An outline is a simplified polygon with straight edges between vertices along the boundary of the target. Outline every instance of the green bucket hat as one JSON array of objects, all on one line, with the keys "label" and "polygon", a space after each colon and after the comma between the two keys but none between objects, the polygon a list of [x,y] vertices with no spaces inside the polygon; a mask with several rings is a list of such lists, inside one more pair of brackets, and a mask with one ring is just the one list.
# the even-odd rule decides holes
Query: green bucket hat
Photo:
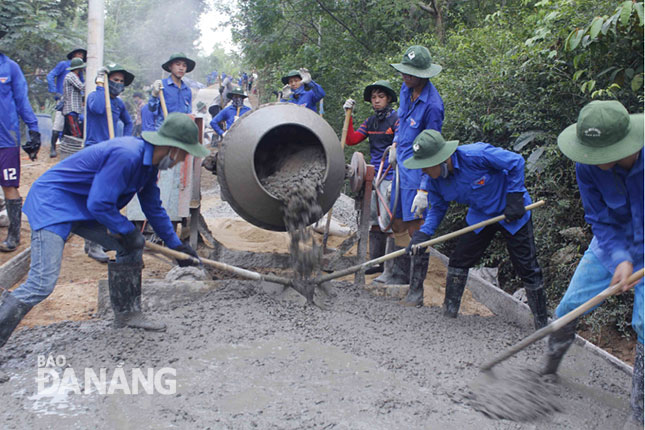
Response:
[{"label": "green bucket hat", "polygon": [[593,165],[615,162],[639,151],[644,145],[643,114],[629,114],[625,107],[618,101],[593,101],[582,108],[579,114],[577,123],[571,125],[561,132],[557,141],[559,149],[569,158],[576,162]]},{"label": "green bucket hat", "polygon": [[287,75],[283,76],[281,79],[282,83],[285,85],[289,83],[289,78],[294,77],[296,76],[301,77],[300,72],[297,70],[293,69],[288,72]]},{"label": "green bucket hat", "polygon": [[438,131],[429,129],[421,132],[416,138],[413,143],[413,156],[405,160],[402,164],[409,169],[417,169],[435,166],[447,160],[455,151],[459,143],[457,140],[449,141],[445,141],[442,135]]},{"label": "green bucket hat", "polygon": [[390,64],[393,68],[402,73],[421,78],[430,78],[439,74],[442,70],[442,66],[433,63],[428,49],[422,46],[415,45],[408,48],[404,54],[401,63]]},{"label": "green bucket hat", "polygon": [[70,63],[70,67],[67,68],[68,71],[79,69],[83,69],[87,66],[81,58],[73,58]]},{"label": "green bucket hat", "polygon": [[72,60],[73,57],[75,53],[82,52],[83,54],[83,61],[87,61],[87,53],[86,49],[82,48],[75,48],[66,55],[67,59]]},{"label": "green bucket hat", "polygon": [[185,61],[187,65],[187,69],[186,73],[191,72],[195,67],[195,61],[188,58],[185,54],[180,52],[181,53],[175,53],[171,55],[168,61],[162,64],[162,67],[165,71],[170,72],[170,66],[174,60],[181,60]]},{"label": "green bucket hat", "polygon": [[379,80],[365,87],[363,97],[364,95],[364,101],[369,102],[371,101],[371,95],[374,89],[378,89],[383,91],[390,96],[393,103],[397,102],[397,94],[391,86],[389,82],[385,80]]},{"label": "green bucket hat", "polygon": [[203,110],[202,109],[207,107],[205,103],[201,101],[198,101],[196,105],[196,107],[197,111]]},{"label": "green bucket hat", "polygon": [[169,114],[158,131],[146,131],[142,132],[142,136],[145,141],[157,146],[170,146],[179,148],[198,158],[203,158],[210,154],[209,150],[200,144],[198,139],[199,129],[192,119],[186,114],[175,112]]},{"label": "green bucket hat", "polygon": [[108,76],[115,72],[120,72],[124,74],[124,86],[129,86],[133,81],[135,77],[134,75],[118,64],[116,63],[111,63],[106,66],[106,67],[108,71]]},{"label": "green bucket hat", "polygon": [[227,93],[227,98],[232,99],[233,95],[238,95],[243,97],[246,98],[247,96],[244,91],[241,87],[237,87]]}]

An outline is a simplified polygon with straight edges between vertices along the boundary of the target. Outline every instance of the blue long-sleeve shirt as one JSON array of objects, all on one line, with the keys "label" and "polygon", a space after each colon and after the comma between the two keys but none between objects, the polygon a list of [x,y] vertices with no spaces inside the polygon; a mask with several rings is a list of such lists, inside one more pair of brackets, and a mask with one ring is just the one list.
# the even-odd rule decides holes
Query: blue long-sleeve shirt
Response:
[{"label": "blue long-sleeve shirt", "polygon": [[226,121],[227,131],[234,122],[236,117],[240,117],[245,113],[251,110],[249,107],[245,106],[240,107],[238,113],[238,108],[232,105],[228,105],[222,110],[211,120],[210,124],[214,131],[219,135],[223,135],[225,131],[220,128],[218,124],[222,121]]},{"label": "blue long-sleeve shirt", "polygon": [[[174,82],[171,77],[169,77],[162,80],[164,97],[168,113],[176,112],[185,113],[192,113],[192,93],[190,87],[183,82],[180,89]],[[159,98],[151,96],[148,104],[150,111],[163,118],[163,113]]]},{"label": "blue long-sleeve shirt", "polygon": [[317,104],[326,94],[323,88],[312,80],[309,84],[305,84],[310,88],[307,91],[304,84],[294,91],[291,94],[287,99],[281,99],[281,102],[287,102],[305,106],[317,113]]},{"label": "blue long-sleeve shirt", "polygon": [[68,72],[67,68],[70,67],[71,61],[69,60],[64,60],[60,62],[47,74],[48,90],[51,93],[56,93],[63,94],[63,82],[65,77]]},{"label": "blue long-sleeve shirt", "polygon": [[591,225],[594,236],[590,244],[590,249],[608,270],[613,273],[617,265],[624,261],[630,261],[636,270],[643,267],[644,251],[643,227],[644,223],[644,153],[641,149],[638,159],[632,168],[628,171],[616,165],[606,172],[596,166],[576,163],[576,176],[585,213],[585,220]]},{"label": "blue long-sleeve shirt", "polygon": [[[86,116],[86,135],[85,146],[87,147],[106,140],[110,139],[106,113],[105,92],[103,86],[97,86],[96,90],[87,97],[86,106],[87,115]],[[123,122],[123,136],[132,136],[133,123],[124,103],[119,97],[110,98],[113,124],[116,133],[117,128],[117,123],[119,119]]]},{"label": "blue long-sleeve shirt", "polygon": [[[506,193],[522,192],[525,206],[532,202],[524,184],[524,158],[518,154],[482,142],[473,144],[459,146],[451,156],[454,171],[446,178],[428,179],[428,194],[430,205],[421,229],[425,234],[433,235],[443,218],[451,202],[454,201],[470,206],[465,220],[471,225],[502,214],[506,206]],[[499,224],[513,235],[530,219],[530,210],[523,217],[511,223],[502,220]]]},{"label": "blue long-sleeve shirt", "polygon": [[66,240],[75,221],[96,221],[108,228],[112,233],[127,234],[136,227],[119,211],[137,194],[142,210],[155,231],[171,249],[182,244],[173,229],[171,221],[162,205],[157,184],[158,169],[152,165],[153,146],[142,139],[133,137],[121,137],[102,142],[85,149],[61,161],[52,167],[34,182],[25,200],[23,211],[27,216],[32,230],[48,229]]},{"label": "blue long-sleeve shirt", "polygon": [[444,106],[441,96],[429,80],[427,84],[413,103],[411,99],[413,90],[402,84],[399,97],[400,103],[398,111],[399,125],[394,137],[396,145],[396,155],[398,162],[400,181],[400,187],[406,189],[421,189],[422,175],[421,169],[408,169],[403,166],[403,161],[413,156],[412,146],[415,139],[423,130],[432,129],[441,132],[444,115]]},{"label": "blue long-sleeve shirt", "polygon": [[160,126],[162,122],[161,118],[156,114],[150,111],[149,107],[146,103],[141,107],[140,114],[142,124],[141,131],[157,131]]},{"label": "blue long-sleeve shirt", "polygon": [[5,55],[0,53],[0,148],[13,147],[19,146],[21,141],[20,132],[19,116],[24,121],[30,131],[38,131],[38,126],[37,119],[31,107],[28,97],[28,86],[24,76],[18,64]]}]

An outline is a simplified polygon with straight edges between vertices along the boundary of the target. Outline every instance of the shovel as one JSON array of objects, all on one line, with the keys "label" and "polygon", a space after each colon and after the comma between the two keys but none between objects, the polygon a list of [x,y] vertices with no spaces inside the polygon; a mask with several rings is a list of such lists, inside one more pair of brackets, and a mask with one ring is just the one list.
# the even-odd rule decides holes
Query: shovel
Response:
[{"label": "shovel", "polygon": [[102,85],[104,89],[105,103],[107,122],[108,126],[109,138],[112,139],[115,137],[114,126],[111,107],[111,103],[109,90],[108,77],[106,73],[103,78]]},{"label": "shovel", "polygon": [[[321,283],[363,270],[400,256],[406,253],[406,249],[402,249],[369,261],[341,270],[320,277],[316,282]],[[418,244],[413,246],[416,248],[431,246],[438,243],[443,242],[489,225],[497,223],[505,219],[505,215],[500,215],[444,235]],[[545,204],[544,199],[524,207],[528,211],[539,207]]]},{"label": "shovel", "polygon": [[[623,286],[619,283],[611,286],[570,312],[529,336],[523,340],[511,347],[503,353],[479,367],[481,371],[489,371],[492,367],[546,336],[560,329],[609,297],[620,292]],[[639,271],[635,272],[627,279],[626,283],[630,284],[642,278],[644,274],[644,269],[640,269]]]}]

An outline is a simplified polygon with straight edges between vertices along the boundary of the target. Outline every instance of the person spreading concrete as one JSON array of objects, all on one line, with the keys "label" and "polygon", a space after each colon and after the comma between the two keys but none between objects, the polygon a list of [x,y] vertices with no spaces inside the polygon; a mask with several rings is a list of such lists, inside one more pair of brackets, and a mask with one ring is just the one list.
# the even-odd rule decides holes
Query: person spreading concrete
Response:
[{"label": "person spreading concrete", "polygon": [[[352,117],[350,119],[347,133],[346,144],[352,146],[358,144],[368,137],[370,150],[370,164],[374,165],[378,170],[387,148],[391,146],[398,124],[398,114],[391,104],[397,102],[397,95],[387,80],[379,80],[367,86],[363,92],[363,101],[371,103],[374,114],[365,120],[355,132]],[[374,190],[371,202],[371,226],[369,234],[369,247],[370,259],[374,259],[385,255],[388,234],[382,232],[379,224],[377,206],[380,206],[380,212],[384,212],[386,209]],[[379,192],[385,199],[391,186],[393,173],[390,169],[379,184]],[[384,272],[384,263],[364,271],[368,274]],[[347,99],[343,107],[346,110],[353,110],[355,103],[354,99]],[[389,165],[386,157],[382,169],[386,171]]]},{"label": "person spreading concrete", "polygon": [[446,141],[437,130],[425,130],[414,140],[413,155],[402,163],[409,169],[422,169],[430,178],[427,189],[430,203],[423,225],[413,235],[407,249],[412,258],[412,271],[409,291],[404,301],[411,305],[421,305],[423,301],[423,282],[427,273],[429,256],[426,248],[413,246],[431,239],[452,201],[468,205],[467,224],[472,225],[504,213],[506,220],[462,235],[449,259],[443,308],[445,316],[456,319],[470,268],[478,262],[498,231],[504,238],[514,269],[523,282],[526,292],[528,304],[533,314],[535,328],[540,329],[548,323],[546,298],[541,269],[537,261],[531,213],[524,208],[532,202],[524,183],[524,160],[521,155],[482,142],[458,146],[458,141]]},{"label": "person spreading concrete", "polygon": [[[402,74],[403,84],[400,91],[398,112],[399,126],[393,140],[393,145],[389,153],[389,162],[394,168],[399,160],[403,161],[412,155],[412,146],[415,138],[424,130],[429,129],[441,131],[444,118],[444,108],[442,98],[429,79],[439,74],[443,67],[433,63],[428,48],[416,45],[408,48],[403,55],[401,63],[390,64],[395,69]],[[391,198],[391,208],[394,219],[392,227],[395,244],[395,249],[386,251],[392,252],[406,247],[414,232],[418,230],[423,222],[423,213],[428,205],[427,193],[422,182],[427,180],[419,169],[410,169],[399,162],[398,167],[399,181],[393,180]],[[374,281],[389,284],[408,284],[410,280],[410,257],[406,254],[394,259],[391,277],[379,277]]]},{"label": "person spreading concrete", "polygon": [[226,130],[228,130],[239,117],[251,110],[249,107],[244,105],[244,100],[247,96],[241,87],[237,87],[227,93],[227,96],[232,102],[222,110],[211,120],[210,125],[219,136],[223,136],[226,131],[222,129],[219,125],[223,120],[226,124]]},{"label": "person spreading concrete", "polygon": [[19,65],[0,51],[0,113],[0,181],[6,204],[7,215],[9,219],[8,233],[6,239],[0,243],[0,251],[5,252],[15,251],[20,242],[22,200],[18,188],[20,184],[20,117],[29,129],[29,138],[22,147],[29,155],[32,160],[36,158],[41,142],[37,119],[29,103],[27,83]]},{"label": "person spreading concrete", "polygon": [[81,58],[73,58],[67,70],[71,72],[66,75],[63,84],[63,104],[62,113],[65,119],[63,134],[79,138],[83,138],[83,128],[81,118],[83,111],[83,98],[85,86],[83,76],[83,71],[87,66]]},{"label": "person spreading concrete", "polygon": [[[53,166],[34,182],[26,199],[24,209],[32,229],[30,270],[26,281],[13,291],[4,293],[0,307],[0,347],[5,344],[14,329],[31,308],[50,295],[58,279],[65,243],[71,232],[91,240],[110,250],[116,250],[116,261],[108,262],[108,279],[110,300],[114,313],[114,328],[129,327],[150,330],[165,330],[165,324],[149,320],[141,311],[141,288],[142,256],[145,238],[120,211],[136,194],[144,212],[155,231],[168,247],[198,258],[197,253],[187,244],[183,244],[174,231],[170,220],[161,203],[157,181],[158,171],[167,169],[180,162],[189,154],[202,158],[210,152],[198,143],[198,128],[188,115],[173,112],[167,119],[158,132],[144,132],[142,138],[122,137],[108,140],[84,149]],[[194,265],[193,259],[177,261],[180,266]]]},{"label": "person spreading concrete", "polygon": [[[123,92],[125,86],[130,85],[134,79],[134,75],[116,63],[112,63],[99,69],[96,81],[97,85],[96,90],[89,94],[86,101],[86,131],[85,148],[89,147],[103,141],[110,139],[106,110],[105,91],[103,84],[107,75],[113,126],[116,131],[118,119],[124,123],[123,136],[132,136],[133,123],[123,101],[117,96]],[[109,258],[100,245],[87,239],[85,245],[85,252],[91,258],[102,263],[107,263]]]},{"label": "person spreading concrete", "polygon": [[[644,252],[643,228],[644,224],[644,152],[643,114],[630,114],[619,101],[594,101],[583,107],[579,114],[578,122],[566,128],[558,137],[558,147],[565,156],[576,162],[575,170],[586,221],[590,224],[594,236],[577,267],[563,298],[555,311],[556,317],[561,317],[573,310],[611,285],[622,283],[624,292],[634,288],[634,301],[632,315],[632,326],[637,335],[631,395],[632,420],[643,425],[643,358],[644,322],[643,317],[644,297],[643,278],[634,284],[627,284],[626,280],[635,271],[643,268]],[[574,341],[577,319],[549,336],[545,367],[541,374],[555,374],[564,355]]]},{"label": "person spreading concrete", "polygon": [[307,69],[303,68],[297,70],[291,70],[280,79],[284,85],[282,92],[281,102],[287,102],[305,106],[315,112],[318,112],[317,103],[324,98],[326,94],[323,88],[318,84],[312,80],[311,75]]},{"label": "person spreading concrete", "polygon": [[57,157],[56,146],[57,142],[63,132],[65,121],[62,113],[62,103],[61,99],[63,94],[63,83],[73,58],[81,58],[85,63],[87,52],[84,48],[75,48],[66,55],[67,59],[59,62],[47,75],[48,88],[49,92],[53,94],[54,99],[61,107],[60,109],[55,109],[55,114],[52,129],[50,152],[50,157],[53,158]]},{"label": "person spreading concrete", "polygon": [[190,87],[184,83],[182,79],[186,73],[190,73],[195,68],[195,62],[182,53],[175,53],[170,56],[169,60],[162,64],[162,69],[170,73],[170,76],[162,80],[156,80],[153,84],[151,95],[148,105],[150,112],[159,117],[163,118],[163,114],[160,102],[159,95],[162,89],[168,113],[174,112],[187,113],[192,113],[192,93]]}]

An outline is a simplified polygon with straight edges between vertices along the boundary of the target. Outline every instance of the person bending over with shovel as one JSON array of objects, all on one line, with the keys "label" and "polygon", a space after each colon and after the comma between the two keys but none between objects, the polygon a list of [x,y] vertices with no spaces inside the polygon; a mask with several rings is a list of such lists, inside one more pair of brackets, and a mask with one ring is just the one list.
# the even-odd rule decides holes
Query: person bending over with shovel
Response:
[{"label": "person bending over with shovel", "polygon": [[[379,80],[365,87],[363,95],[364,102],[370,102],[375,113],[364,121],[355,132],[353,125],[352,117],[350,115],[346,141],[347,145],[352,146],[358,144],[368,137],[370,150],[370,163],[379,169],[380,164],[384,176],[378,186],[379,192],[374,191],[371,202],[371,220],[372,224],[369,234],[369,246],[370,260],[383,256],[386,251],[386,243],[388,235],[382,231],[379,225],[377,205],[381,212],[386,211],[385,205],[389,205],[389,200],[384,202],[379,200],[378,193],[385,200],[392,182],[393,172],[388,169],[389,164],[384,154],[387,148],[391,146],[398,124],[398,112],[392,108],[392,103],[397,103],[397,95],[387,80]],[[368,274],[384,272],[384,263],[364,271]],[[347,99],[343,107],[346,110],[353,110],[355,103],[354,99]]]},{"label": "person bending over with shovel", "polygon": [[[96,90],[89,94],[86,101],[86,137],[85,144],[86,148],[114,137],[110,135],[107,116],[105,90],[103,85],[107,75],[112,127],[112,135],[116,129],[118,120],[124,123],[123,136],[132,136],[133,123],[123,101],[117,96],[123,92],[125,86],[131,85],[135,76],[117,64],[113,63],[99,69],[96,81],[97,85]],[[102,263],[107,263],[109,258],[101,246],[86,239],[85,244],[85,252],[91,258]]]},{"label": "person bending over with shovel", "polygon": [[[120,211],[136,194],[151,225],[168,247],[198,258],[197,253],[188,245],[181,242],[174,231],[170,220],[162,205],[157,181],[158,171],[167,169],[180,162],[189,154],[198,157],[205,157],[210,152],[198,143],[198,128],[188,115],[175,113],[169,116],[158,132],[144,132],[142,138],[121,137],[105,141],[84,149],[55,165],[34,182],[25,201],[24,212],[28,216],[31,229],[31,260],[29,273],[25,282],[12,292],[4,292],[0,306],[0,347],[4,345],[14,329],[31,308],[50,295],[58,279],[65,243],[71,232],[93,241],[110,250],[116,250],[116,261],[108,262],[108,279],[110,300],[115,315],[114,326],[138,328],[148,330],[165,330],[165,324],[147,319],[141,311],[141,287],[142,255],[145,238]],[[193,259],[178,261],[180,266],[193,265]]]},{"label": "person bending over with shovel", "polygon": [[409,169],[421,169],[431,178],[428,183],[428,192],[430,204],[422,227],[414,233],[406,251],[412,256],[412,272],[407,301],[419,305],[423,304],[423,283],[427,270],[429,257],[425,248],[414,246],[430,239],[442,220],[451,202],[455,201],[470,206],[465,221],[471,225],[504,213],[505,220],[461,236],[449,260],[443,309],[445,316],[456,319],[470,268],[478,262],[497,232],[504,237],[513,267],[524,283],[528,304],[533,314],[535,328],[539,329],[547,325],[547,305],[541,270],[536,257],[536,250],[530,211],[525,211],[525,206],[532,202],[524,184],[524,160],[521,155],[482,142],[459,146],[457,141],[446,141],[437,130],[425,130],[414,140],[413,155],[402,163]]},{"label": "person bending over with shovel", "polygon": [[[577,267],[566,292],[555,312],[558,319],[610,286],[623,282],[623,292],[634,287],[634,301],[632,317],[632,325],[637,335],[631,398],[633,420],[643,425],[643,350],[644,328],[643,315],[644,299],[643,278],[634,284],[627,284],[626,279],[635,271],[643,268],[644,252],[643,230],[644,218],[644,161],[643,114],[630,114],[619,101],[594,101],[583,107],[579,114],[578,122],[566,128],[558,137],[558,145],[563,154],[575,162],[576,175],[586,220],[591,226],[594,236]],[[564,355],[575,339],[576,319],[549,337],[544,374],[555,374]]]}]

